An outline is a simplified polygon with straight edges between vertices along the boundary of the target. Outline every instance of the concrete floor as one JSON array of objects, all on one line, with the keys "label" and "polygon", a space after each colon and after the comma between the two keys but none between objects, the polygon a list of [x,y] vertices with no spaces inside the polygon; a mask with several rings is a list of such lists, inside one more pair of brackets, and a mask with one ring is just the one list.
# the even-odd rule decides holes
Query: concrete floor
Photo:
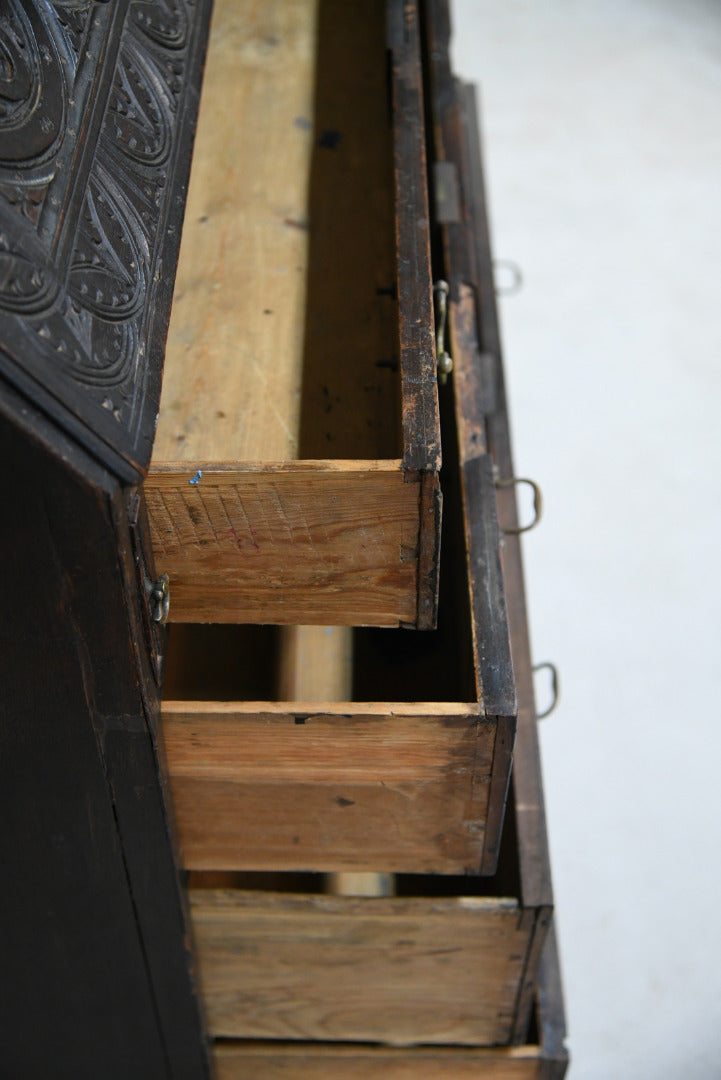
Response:
[{"label": "concrete floor", "polygon": [[480,86],[495,255],[520,263],[526,280],[520,295],[500,299],[518,474],[537,478],[546,495],[546,522],[524,540],[535,658],[555,660],[562,674],[562,701],[542,732],[550,836],[572,1055],[571,1080],[710,1080],[721,1076],[721,783],[718,776],[721,745],[721,597],[718,568],[721,545],[721,301],[721,4],[699,0],[454,0],[455,70]]}]

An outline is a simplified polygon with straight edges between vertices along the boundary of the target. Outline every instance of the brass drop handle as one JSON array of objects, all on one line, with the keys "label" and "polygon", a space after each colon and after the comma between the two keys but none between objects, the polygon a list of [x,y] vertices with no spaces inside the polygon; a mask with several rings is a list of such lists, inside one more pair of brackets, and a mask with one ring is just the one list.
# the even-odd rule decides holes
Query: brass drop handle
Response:
[{"label": "brass drop handle", "polygon": [[545,718],[551,714],[557,706],[560,694],[558,670],[555,664],[547,661],[535,665],[532,669],[534,674],[539,671],[546,669],[550,672],[551,680],[552,702],[543,712],[537,713],[537,719],[540,720]]},{"label": "brass drop handle", "polygon": [[438,381],[442,385],[446,384],[448,375],[453,371],[453,362],[452,358],[445,348],[445,339],[447,319],[447,298],[449,290],[448,282],[439,279],[433,286],[436,322],[436,356]]},{"label": "brass drop handle", "polygon": [[150,585],[149,590],[149,602],[151,618],[155,622],[161,624],[166,624],[168,617],[170,600],[169,579],[167,574],[162,574],[154,584]]},{"label": "brass drop handle", "polygon": [[542,514],[543,504],[542,492],[538,484],[533,480],[526,478],[514,478],[504,481],[496,481],[495,486],[498,489],[505,489],[513,487],[520,484],[527,484],[533,489],[533,500],[534,516],[532,521],[527,525],[509,528],[503,528],[503,532],[510,535],[517,535],[531,530],[540,522]]}]

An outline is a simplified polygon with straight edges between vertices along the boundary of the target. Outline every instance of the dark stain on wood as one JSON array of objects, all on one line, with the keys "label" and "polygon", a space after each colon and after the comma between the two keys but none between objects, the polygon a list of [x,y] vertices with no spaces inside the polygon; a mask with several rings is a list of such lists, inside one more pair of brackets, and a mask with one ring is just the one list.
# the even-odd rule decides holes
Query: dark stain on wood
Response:
[{"label": "dark stain on wood", "polygon": [[441,449],[433,319],[429,216],[419,18],[416,4],[393,0],[388,7],[388,42],[391,53],[391,83],[394,147],[396,209],[397,288],[400,310],[400,359],[403,403],[404,468],[438,472],[441,464]]}]

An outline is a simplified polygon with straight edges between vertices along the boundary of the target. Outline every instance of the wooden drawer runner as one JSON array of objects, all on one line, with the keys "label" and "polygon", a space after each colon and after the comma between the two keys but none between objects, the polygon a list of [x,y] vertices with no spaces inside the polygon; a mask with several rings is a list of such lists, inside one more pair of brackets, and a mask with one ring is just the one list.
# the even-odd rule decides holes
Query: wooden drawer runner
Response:
[{"label": "wooden drawer runner", "polygon": [[216,0],[168,341],[157,435],[145,489],[156,560],[171,582],[170,619],[181,622],[432,626],[436,619],[440,445],[434,345],[418,16],[413,5],[394,0],[349,5],[342,0],[273,0],[252,6]]}]

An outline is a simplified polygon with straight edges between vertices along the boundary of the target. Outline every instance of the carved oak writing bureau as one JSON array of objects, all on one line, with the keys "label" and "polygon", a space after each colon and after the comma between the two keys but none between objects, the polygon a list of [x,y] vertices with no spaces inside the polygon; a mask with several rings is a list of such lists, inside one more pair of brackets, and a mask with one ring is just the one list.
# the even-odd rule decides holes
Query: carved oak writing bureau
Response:
[{"label": "carved oak writing bureau", "polygon": [[183,910],[158,763],[156,731],[163,638],[157,619],[163,601],[146,536],[141,484],[150,460],[207,24],[207,5],[192,3],[85,3],[6,0],[0,8],[0,441],[4,481],[0,531],[2,840],[0,1071],[6,1077],[199,1077],[208,1071],[190,965]]},{"label": "carved oak writing bureau", "polygon": [[561,1077],[566,1062],[519,542],[508,429],[472,94],[453,80],[448,63],[448,12],[443,2],[271,0],[263,4],[200,0],[8,0],[0,12],[0,442],[3,467],[0,763],[3,797],[0,1076],[138,1078],[363,1076],[376,1064],[389,1076]]}]

